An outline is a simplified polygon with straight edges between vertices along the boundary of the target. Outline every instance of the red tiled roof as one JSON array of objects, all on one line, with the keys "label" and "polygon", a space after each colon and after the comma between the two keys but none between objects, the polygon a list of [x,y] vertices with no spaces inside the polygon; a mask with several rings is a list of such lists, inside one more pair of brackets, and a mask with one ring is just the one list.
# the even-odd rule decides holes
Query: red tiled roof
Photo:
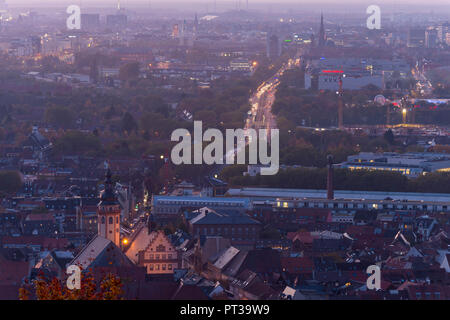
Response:
[{"label": "red tiled roof", "polygon": [[41,245],[45,249],[61,249],[65,248],[68,244],[68,240],[64,238],[57,239],[55,238],[49,238],[41,236],[19,236],[21,237],[4,236],[2,239],[2,245]]},{"label": "red tiled roof", "polygon": [[42,221],[49,220],[54,222],[55,221],[54,217],[52,213],[31,213],[33,214],[28,214],[25,220],[28,221]]},{"label": "red tiled roof", "polygon": [[314,265],[313,261],[310,259],[306,257],[282,257],[281,260],[281,265],[283,269],[284,270],[290,273],[311,273],[313,269]]},{"label": "red tiled roof", "polygon": [[355,236],[365,235],[372,236],[373,238],[374,231],[374,227],[372,226],[365,226],[349,225],[346,229],[346,233],[347,233],[351,236]]},{"label": "red tiled roof", "polygon": [[313,240],[313,238],[310,232],[289,232],[287,236],[288,238],[289,239],[293,241],[293,242],[297,240],[303,243],[307,243],[312,244]]}]

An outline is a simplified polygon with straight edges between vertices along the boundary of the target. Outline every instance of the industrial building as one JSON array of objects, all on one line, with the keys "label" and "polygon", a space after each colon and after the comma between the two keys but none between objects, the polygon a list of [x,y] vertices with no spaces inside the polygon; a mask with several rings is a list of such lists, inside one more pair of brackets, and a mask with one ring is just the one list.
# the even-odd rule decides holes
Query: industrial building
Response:
[{"label": "industrial building", "polygon": [[353,155],[348,157],[346,162],[345,162],[336,166],[344,168],[352,170],[377,170],[399,172],[411,178],[417,177],[430,172],[450,172],[450,155],[437,153],[407,153],[403,154],[393,153],[368,153],[362,152],[357,155]]}]

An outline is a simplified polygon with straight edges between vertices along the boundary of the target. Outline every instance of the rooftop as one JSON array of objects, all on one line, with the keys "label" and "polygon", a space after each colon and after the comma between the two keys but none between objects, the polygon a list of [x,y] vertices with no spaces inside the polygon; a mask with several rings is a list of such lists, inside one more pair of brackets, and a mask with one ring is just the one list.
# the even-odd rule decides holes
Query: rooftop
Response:
[{"label": "rooftop", "polygon": [[[370,191],[335,190],[334,193],[335,199],[362,200],[384,200],[387,198],[394,200],[421,201],[450,203],[450,194],[426,193],[391,192]],[[327,190],[297,189],[265,188],[241,188],[239,189],[229,189],[227,193],[233,197],[239,197],[262,198],[275,201],[277,198],[314,199],[327,199]]]}]

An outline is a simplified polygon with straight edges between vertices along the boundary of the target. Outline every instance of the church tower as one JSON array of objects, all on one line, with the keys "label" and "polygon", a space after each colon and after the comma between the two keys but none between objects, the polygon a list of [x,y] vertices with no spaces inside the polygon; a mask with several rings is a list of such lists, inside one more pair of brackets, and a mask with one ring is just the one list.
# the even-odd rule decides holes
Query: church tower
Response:
[{"label": "church tower", "polygon": [[97,208],[98,219],[98,235],[107,239],[113,242],[116,246],[120,247],[120,218],[121,212],[120,205],[115,195],[113,183],[111,179],[111,172],[108,167],[105,178],[105,189],[101,194],[100,201]]},{"label": "church tower", "polygon": [[326,38],[324,26],[323,17],[323,12],[321,15],[321,20],[319,32],[318,41],[318,46],[321,47],[325,46]]},{"label": "church tower", "polygon": [[194,24],[193,28],[194,36],[196,35],[198,31],[199,23],[197,13],[195,13]]}]

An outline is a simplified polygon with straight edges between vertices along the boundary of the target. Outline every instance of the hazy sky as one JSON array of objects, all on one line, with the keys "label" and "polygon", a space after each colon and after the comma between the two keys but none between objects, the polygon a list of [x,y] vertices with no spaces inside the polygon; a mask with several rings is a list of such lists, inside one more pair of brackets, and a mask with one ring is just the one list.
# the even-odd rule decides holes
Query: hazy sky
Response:
[{"label": "hazy sky", "polygon": [[[388,4],[392,5],[396,4],[400,5],[403,4],[407,5],[412,4],[421,4],[425,7],[431,4],[440,5],[445,5],[450,7],[449,0],[370,0],[344,0],[340,3],[359,4],[365,3],[376,4]],[[301,5],[302,4],[327,3],[336,3],[340,0],[249,0],[250,5],[260,3],[289,3]],[[213,4],[215,0],[119,0],[125,4],[136,4],[140,3],[144,4],[153,3],[164,3],[168,2],[177,3],[209,3]],[[40,4],[44,3],[49,4],[59,4],[62,2],[72,2],[68,0],[5,0],[9,5],[22,4]],[[117,0],[81,0],[81,3],[96,5],[94,4],[110,4],[112,5],[117,3]],[[234,4],[240,1],[243,5],[247,0],[216,0],[218,4],[223,3]],[[73,3],[80,2],[80,0],[72,0]]]},{"label": "hazy sky", "polygon": [[[282,11],[291,9],[296,11],[309,10],[328,12],[341,12],[360,11],[366,8],[370,5],[375,4],[381,7],[382,12],[401,12],[428,13],[432,12],[446,15],[450,13],[450,0],[249,0],[249,10],[267,10]],[[247,0],[120,0],[121,6],[127,8],[131,9],[144,6],[155,9],[164,8],[173,10],[196,9],[200,8],[210,11],[215,7],[220,11],[228,10],[237,8],[240,2],[240,8],[245,9]],[[117,7],[117,0],[6,0],[6,2],[11,8],[16,7],[63,7],[72,4],[80,5],[83,7],[94,7],[113,8]]]}]

